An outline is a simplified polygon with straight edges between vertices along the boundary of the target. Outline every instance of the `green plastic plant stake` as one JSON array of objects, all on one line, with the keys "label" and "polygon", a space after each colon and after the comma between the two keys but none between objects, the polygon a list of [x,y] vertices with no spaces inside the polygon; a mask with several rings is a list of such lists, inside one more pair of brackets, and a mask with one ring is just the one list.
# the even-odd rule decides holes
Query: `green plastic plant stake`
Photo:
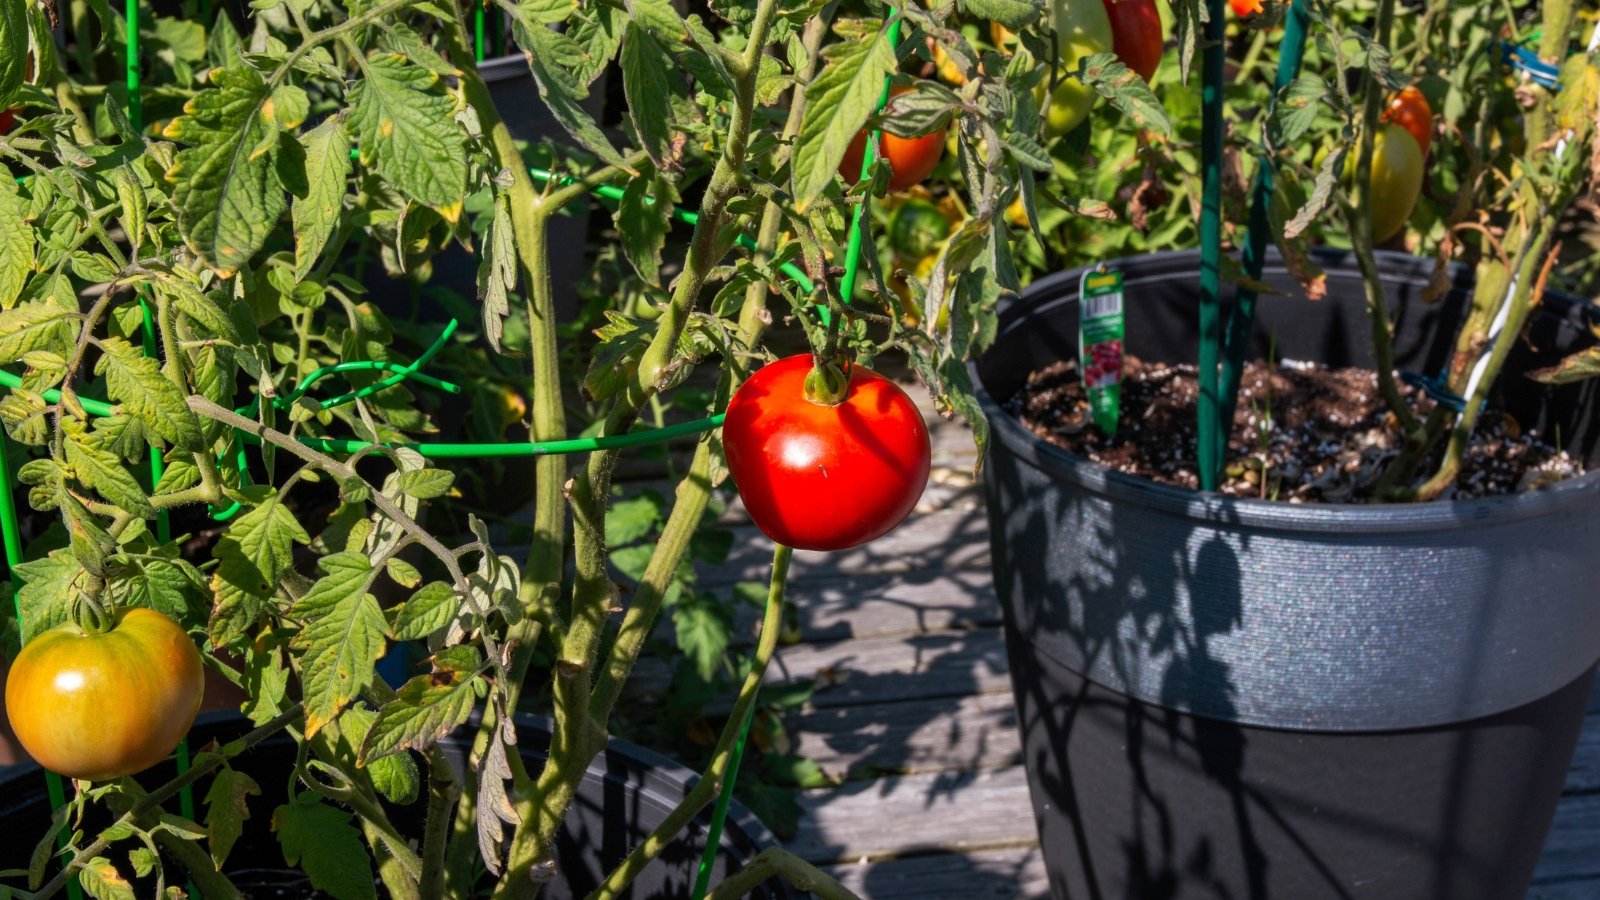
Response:
[{"label": "green plastic plant stake", "polygon": [[[840,295],[843,303],[849,304],[857,281],[862,249],[863,222],[871,204],[871,195],[863,195],[853,214],[847,241],[844,269],[840,282]],[[860,178],[862,183],[868,180],[874,163],[878,160],[882,129],[874,129],[870,134],[864,151]],[[902,23],[895,8],[890,6],[889,13],[894,18],[890,25],[888,34],[891,46],[898,48]],[[886,76],[876,106],[881,111],[888,102],[892,78]],[[821,309],[823,323],[828,324],[828,310]]]},{"label": "green plastic plant stake", "polygon": [[1221,475],[1222,457],[1228,430],[1220,418],[1218,387],[1218,365],[1221,341],[1220,298],[1221,197],[1221,165],[1223,145],[1224,61],[1224,24],[1222,0],[1207,0],[1209,19],[1206,24],[1203,57],[1202,163],[1203,173],[1202,211],[1200,235],[1201,249],[1198,369],[1199,378],[1197,459],[1199,484],[1203,491],[1216,491]]},{"label": "green plastic plant stake", "polygon": [[[11,581],[15,612],[20,627],[22,613],[20,595],[21,581],[16,569],[24,560],[15,497],[15,480],[9,465],[10,439],[0,426],[0,541],[3,545],[7,576]],[[45,769],[47,792],[52,811],[62,808],[66,802],[64,782],[59,774]],[[82,889],[75,879],[68,882],[68,894],[74,900],[82,900]],[[58,834],[57,844],[63,851],[68,847],[69,831],[65,829]]]},{"label": "green plastic plant stake", "polygon": [[[1221,421],[1231,424],[1237,404],[1244,360],[1253,324],[1257,293],[1250,285],[1240,284],[1226,322],[1223,367],[1218,391],[1222,402],[1220,413]],[[1270,158],[1263,158],[1255,177],[1249,222],[1242,253],[1242,261],[1247,277],[1253,281],[1261,276],[1271,227],[1268,212],[1274,188],[1274,164]],[[1293,0],[1286,19],[1273,93],[1275,97],[1294,81],[1301,69],[1309,23],[1305,0]]]},{"label": "green plastic plant stake", "polygon": [[703,900],[707,893],[726,818],[734,792],[734,782],[737,776],[750,729],[758,703],[753,702],[747,713],[732,751],[723,787],[715,803],[706,838],[706,845],[700,862],[695,886],[692,896],[696,900]]}]

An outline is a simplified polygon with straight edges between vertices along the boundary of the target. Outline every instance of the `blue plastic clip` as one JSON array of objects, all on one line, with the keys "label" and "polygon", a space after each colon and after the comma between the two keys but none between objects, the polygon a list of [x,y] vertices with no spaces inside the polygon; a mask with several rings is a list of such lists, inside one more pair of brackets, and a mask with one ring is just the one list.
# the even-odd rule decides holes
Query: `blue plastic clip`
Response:
[{"label": "blue plastic clip", "polygon": [[1540,59],[1536,52],[1528,48],[1507,42],[1498,42],[1502,62],[1514,70],[1525,73],[1533,82],[1551,90],[1559,88],[1559,68]]},{"label": "blue plastic clip", "polygon": [[1466,399],[1449,390],[1443,375],[1427,376],[1411,372],[1400,372],[1402,381],[1423,391],[1437,403],[1460,413],[1465,411],[1467,404]]}]

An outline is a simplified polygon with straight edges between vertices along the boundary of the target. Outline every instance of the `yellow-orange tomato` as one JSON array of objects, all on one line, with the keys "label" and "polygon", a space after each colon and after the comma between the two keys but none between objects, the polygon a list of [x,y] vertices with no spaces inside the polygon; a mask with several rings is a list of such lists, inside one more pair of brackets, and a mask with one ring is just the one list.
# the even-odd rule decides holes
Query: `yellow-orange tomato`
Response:
[{"label": "yellow-orange tomato", "polygon": [[70,778],[101,781],[141,772],[168,756],[191,727],[201,703],[204,686],[202,661],[193,642],[179,626],[160,612],[138,608],[120,612],[110,630],[96,635],[70,622],[33,637],[13,661],[5,690],[6,714],[22,747],[44,767]]}]

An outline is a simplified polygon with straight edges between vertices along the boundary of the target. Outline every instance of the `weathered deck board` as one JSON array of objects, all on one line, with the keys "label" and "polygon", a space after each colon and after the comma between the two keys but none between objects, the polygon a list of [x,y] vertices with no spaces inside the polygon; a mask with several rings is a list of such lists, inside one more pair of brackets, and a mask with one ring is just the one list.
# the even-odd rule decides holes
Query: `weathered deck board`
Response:
[{"label": "weathered deck board", "polygon": [[[1010,690],[1003,638],[997,626],[971,630],[870,638],[816,645],[804,643],[780,649],[767,672],[766,683],[774,684],[811,679],[816,686],[810,704],[820,708],[909,700],[924,702],[943,697],[952,698]],[[639,662],[629,686],[630,692],[658,694],[668,686],[671,677],[664,662],[648,659]],[[731,705],[731,698],[724,698],[710,709],[717,711]]]},{"label": "weathered deck board", "polygon": [[898,776],[849,782],[839,787],[804,792],[800,802],[806,813],[797,836],[786,845],[792,852],[814,862],[829,863],[936,852],[960,852],[1033,845],[1037,841],[1024,770],[1020,765],[997,769]]},{"label": "weathered deck board", "polygon": [[963,855],[941,854],[869,863],[847,863],[825,867],[828,872],[858,894],[878,900],[953,900],[971,898],[1040,898],[1048,896],[1049,886],[1042,856],[1037,847],[1016,847],[997,850],[979,851]]},{"label": "weathered deck board", "polygon": [[818,763],[829,775],[854,779],[879,775],[974,770],[1016,765],[1022,762],[1020,736],[1011,692],[1003,691],[936,701],[909,701],[806,710],[784,717],[787,727],[796,740],[796,751]]},{"label": "weathered deck board", "polygon": [[1563,883],[1584,880],[1593,882],[1591,898],[1600,897],[1600,794],[1565,795],[1550,829],[1535,877],[1535,883]]}]

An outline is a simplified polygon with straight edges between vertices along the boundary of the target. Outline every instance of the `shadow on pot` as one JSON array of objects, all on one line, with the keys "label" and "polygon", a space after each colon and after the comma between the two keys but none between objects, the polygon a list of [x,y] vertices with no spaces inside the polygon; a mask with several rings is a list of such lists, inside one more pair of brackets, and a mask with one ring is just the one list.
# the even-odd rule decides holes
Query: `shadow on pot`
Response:
[{"label": "shadow on pot", "polygon": [[[1008,652],[1037,824],[1057,898],[1355,898],[1520,899],[1528,888],[1588,704],[1600,632],[1590,604],[1594,571],[1586,545],[1600,529],[1600,473],[1513,497],[1398,507],[1295,505],[1219,498],[1119,475],[1055,448],[1022,427],[1001,406],[1031,370],[1076,352],[1076,272],[1039,281],[1002,315],[1001,337],[974,369],[996,435],[986,474],[996,588],[1006,617]],[[1309,304],[1274,259],[1266,275],[1284,294],[1262,302],[1258,351],[1275,342],[1281,357],[1369,367],[1360,276],[1342,256],[1326,255],[1329,299]],[[1193,361],[1195,255],[1163,254],[1115,263],[1126,275],[1129,350],[1147,360]],[[1396,317],[1400,367],[1435,372],[1449,351],[1463,294],[1430,308],[1418,300],[1430,263],[1391,254],[1380,259]],[[1503,400],[1525,426],[1559,438],[1595,467],[1595,388],[1546,388],[1511,376]],[[1580,320],[1592,312],[1552,295],[1534,332],[1537,353],[1555,356],[1593,340]]]}]

